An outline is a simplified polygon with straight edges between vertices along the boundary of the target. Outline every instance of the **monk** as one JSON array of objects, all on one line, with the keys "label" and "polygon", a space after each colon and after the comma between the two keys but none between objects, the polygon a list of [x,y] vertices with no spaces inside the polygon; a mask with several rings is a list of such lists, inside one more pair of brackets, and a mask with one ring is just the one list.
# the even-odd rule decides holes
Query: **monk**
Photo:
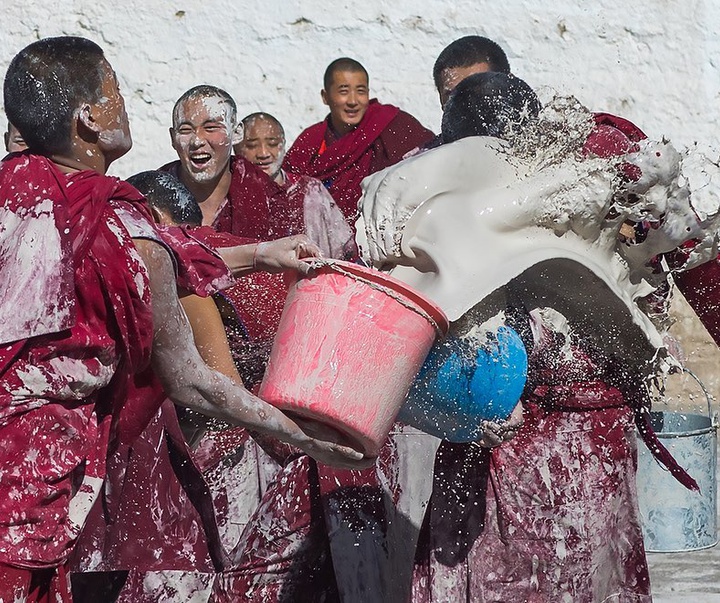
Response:
[{"label": "monk", "polygon": [[432,139],[434,135],[409,114],[391,105],[383,104],[370,98],[369,77],[365,68],[356,59],[340,58],[332,62],[325,71],[321,97],[330,112],[326,119],[304,130],[292,145],[282,165],[287,172],[312,176],[322,181],[349,222],[353,225],[358,213],[358,201],[361,195],[360,183],[365,177],[400,161],[406,153]]},{"label": "monk", "polygon": [[284,438],[321,458],[347,465],[363,464],[358,454],[338,446],[310,439],[288,418],[225,377],[208,369],[194,347],[186,318],[179,308],[171,259],[155,232],[142,198],[132,187],[105,175],[108,166],[132,147],[129,125],[116,77],[99,46],[84,38],[64,37],[36,41],[14,57],[5,76],[4,105],[9,119],[18,129],[30,149],[6,159],[0,167],[0,210],[5,228],[0,244],[1,314],[13,319],[4,323],[0,337],[0,473],[0,599],[7,601],[71,601],[65,565],[92,505],[102,488],[108,452],[121,441],[130,441],[153,415],[165,394],[177,403]]},{"label": "monk", "polygon": [[510,66],[506,54],[498,44],[487,38],[475,35],[470,35],[458,39],[449,44],[439,55],[433,67],[433,79],[442,107],[444,107],[452,92],[460,81],[473,74],[491,71],[499,73],[510,74]]},{"label": "monk", "polygon": [[247,115],[242,121],[244,135],[242,141],[234,147],[236,152],[261,169],[286,191],[291,206],[303,208],[304,232],[318,245],[326,257],[342,259],[350,259],[357,255],[353,232],[331,196],[319,180],[311,176],[289,173],[281,168],[285,155],[286,141],[284,129],[279,121],[272,115],[260,112]]},{"label": "monk", "polygon": [[[228,93],[214,86],[202,85],[186,91],[177,101],[173,110],[173,125],[170,131],[172,143],[180,159],[161,168],[175,175],[190,191],[201,207],[204,225],[211,226],[217,231],[260,242],[304,232],[303,205],[292,205],[285,191],[261,169],[241,156],[232,156],[232,147],[241,141],[241,125],[237,123],[237,105]],[[258,274],[221,293],[229,306],[225,318],[233,356],[249,388],[259,384],[269,353],[275,327],[279,319],[286,293],[280,279]],[[254,314],[259,320],[250,319],[251,325],[237,323],[232,315],[241,313],[248,302],[258,310]],[[245,297],[248,287],[263,291],[262,297]]]},{"label": "monk", "polygon": [[[257,387],[257,375],[262,375],[263,367],[247,361],[254,348],[269,346],[275,332],[286,291],[282,274],[271,274],[290,267],[308,269],[308,264],[300,262],[292,266],[299,244],[304,254],[315,255],[320,251],[305,235],[299,235],[260,244],[261,253],[243,256],[244,246],[253,249],[255,245],[242,245],[243,239],[201,225],[201,210],[189,191],[171,175],[165,172],[145,172],[132,177],[130,181],[146,194],[166,239],[169,234],[176,240],[200,240],[213,247],[236,276],[242,275],[231,288],[216,292],[211,298],[186,293],[180,298],[190,320],[198,350],[210,366],[250,387]],[[193,449],[193,458],[203,474],[212,495],[221,543],[229,550],[235,546],[241,531],[256,508],[264,491],[264,485],[279,467],[264,447],[274,453],[283,447],[256,433],[251,434],[246,430],[215,422],[208,427],[203,417],[185,411],[181,418],[181,424]],[[207,259],[200,264],[194,253],[196,271],[208,273]],[[222,322],[230,332],[233,345],[231,350]],[[266,331],[265,345],[258,344],[258,337]]]},{"label": "monk", "polygon": [[232,146],[239,143],[242,135],[237,119],[237,108],[235,102],[227,92],[214,86],[200,85],[185,92],[177,101],[173,109],[173,124],[170,130],[171,142],[180,160],[163,166],[162,170],[171,172],[190,190],[202,209],[204,225],[212,226],[217,230],[256,240],[269,240],[303,232],[302,208],[290,205],[284,190],[256,166],[241,156],[232,156]]},{"label": "monk", "polygon": [[[424,602],[455,600],[512,601],[573,601],[590,603],[617,597],[621,600],[650,601],[650,582],[644,550],[635,483],[636,452],[635,421],[646,436],[643,423],[648,401],[641,389],[639,375],[589,346],[582,330],[549,307],[527,312],[515,309],[507,312],[513,327],[522,334],[529,356],[528,382],[521,403],[523,421],[514,416],[506,427],[514,438],[497,429],[491,449],[471,444],[442,443],[436,456],[433,491],[418,551],[412,601]],[[469,136],[489,136],[507,140],[528,126],[541,108],[529,85],[510,75],[482,71],[459,82],[444,106],[442,135],[445,144]],[[596,116],[596,126],[581,152],[608,157],[631,151],[644,134],[624,119]],[[661,453],[662,459],[685,484],[692,487],[692,480]]]},{"label": "monk", "polygon": [[[73,590],[77,601],[96,601],[112,587],[119,590],[118,601],[169,600],[172,592],[203,591],[224,563],[223,538],[226,518],[222,507],[216,507],[213,483],[206,483],[188,447],[202,436],[207,420],[203,415],[175,406],[167,399],[141,434],[129,445],[120,445],[112,457],[107,476],[108,489],[102,504],[94,507],[73,558]],[[306,246],[311,254],[319,252],[304,235],[263,244],[263,252],[255,254],[255,244],[243,245],[241,240],[226,234],[226,246],[216,253],[203,245],[183,223],[201,222],[201,209],[185,186],[167,172],[151,171],[135,175],[127,181],[145,196],[156,219],[163,241],[173,252],[177,266],[178,295],[192,327],[195,344],[202,358],[209,366],[242,385],[242,379],[232,360],[220,315],[210,293],[228,284],[227,269],[237,276],[252,270],[253,255],[258,268],[277,269],[268,259],[292,269],[298,261],[293,246],[296,240]],[[236,491],[250,493],[257,488],[257,470],[237,478]],[[248,442],[244,444],[243,461],[254,452]]]}]

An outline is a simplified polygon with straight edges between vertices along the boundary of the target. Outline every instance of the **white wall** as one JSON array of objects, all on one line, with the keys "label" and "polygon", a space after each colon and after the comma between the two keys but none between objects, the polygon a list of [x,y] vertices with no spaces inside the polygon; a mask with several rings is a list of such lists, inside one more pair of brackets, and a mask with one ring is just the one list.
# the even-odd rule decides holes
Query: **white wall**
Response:
[{"label": "white wall", "polygon": [[17,51],[39,37],[68,34],[87,36],[100,44],[118,73],[128,106],[135,142],[132,152],[114,165],[111,172],[123,176],[159,165],[174,158],[167,133],[173,102],[185,89],[200,83],[212,83],[227,89],[237,100],[241,115],[258,110],[270,111],[284,123],[290,140],[304,127],[322,118],[325,112],[319,96],[324,68],[332,59],[345,55],[359,59],[370,71],[372,92],[385,102],[397,104],[437,131],[440,111],[431,76],[433,61],[445,45],[461,35],[480,34],[496,40],[507,51],[514,72],[535,87],[549,86],[564,93],[573,93],[592,109],[618,113],[632,120],[654,137],[665,135],[681,146],[697,141],[712,143],[720,132],[720,3],[715,0],[599,0],[582,2],[569,0],[443,0],[368,0],[353,2],[267,0],[260,2],[229,0],[95,0],[25,0],[19,3],[3,0],[0,30],[0,74]]}]

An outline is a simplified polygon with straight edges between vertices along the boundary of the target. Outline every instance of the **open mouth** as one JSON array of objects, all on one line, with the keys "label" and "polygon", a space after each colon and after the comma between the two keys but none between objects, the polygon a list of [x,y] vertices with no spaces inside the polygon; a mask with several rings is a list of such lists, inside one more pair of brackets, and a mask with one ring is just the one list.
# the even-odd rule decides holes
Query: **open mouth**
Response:
[{"label": "open mouth", "polygon": [[212,158],[210,154],[205,153],[196,154],[190,155],[190,161],[194,167],[201,168],[205,166]]}]

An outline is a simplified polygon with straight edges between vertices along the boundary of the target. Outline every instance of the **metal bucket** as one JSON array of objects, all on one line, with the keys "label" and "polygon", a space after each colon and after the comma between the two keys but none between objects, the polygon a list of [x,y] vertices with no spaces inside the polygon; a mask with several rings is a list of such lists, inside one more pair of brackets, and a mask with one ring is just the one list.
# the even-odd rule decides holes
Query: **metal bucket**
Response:
[{"label": "metal bucket", "polygon": [[718,415],[712,412],[710,395],[696,376],[685,370],[700,385],[707,401],[708,415],[663,411],[652,411],[651,416],[652,426],[658,437],[678,462],[698,483],[700,492],[688,490],[657,462],[641,440],[639,444],[637,483],[640,512],[642,518],[645,548],[649,552],[681,552],[710,548],[717,544],[717,443]]}]

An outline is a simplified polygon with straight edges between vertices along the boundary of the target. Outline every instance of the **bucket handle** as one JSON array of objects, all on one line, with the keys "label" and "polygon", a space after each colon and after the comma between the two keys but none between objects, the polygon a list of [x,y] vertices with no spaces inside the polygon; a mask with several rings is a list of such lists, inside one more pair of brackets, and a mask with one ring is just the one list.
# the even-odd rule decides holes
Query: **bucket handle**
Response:
[{"label": "bucket handle", "polygon": [[406,301],[406,300],[389,288],[369,280],[345,270],[331,259],[319,258],[312,258],[310,263],[313,268],[327,267],[349,278],[363,283],[371,288],[381,292],[387,295],[405,307],[413,311],[421,316],[431,324],[439,338],[443,338],[445,334],[443,330],[431,316],[421,308]]},{"label": "bucket handle", "polygon": [[700,379],[693,371],[686,367],[682,367],[682,371],[692,377],[700,387],[706,399],[708,412],[708,416],[711,420],[711,426],[716,430],[720,424],[717,412],[713,414],[712,405],[712,397],[702,381]]}]

